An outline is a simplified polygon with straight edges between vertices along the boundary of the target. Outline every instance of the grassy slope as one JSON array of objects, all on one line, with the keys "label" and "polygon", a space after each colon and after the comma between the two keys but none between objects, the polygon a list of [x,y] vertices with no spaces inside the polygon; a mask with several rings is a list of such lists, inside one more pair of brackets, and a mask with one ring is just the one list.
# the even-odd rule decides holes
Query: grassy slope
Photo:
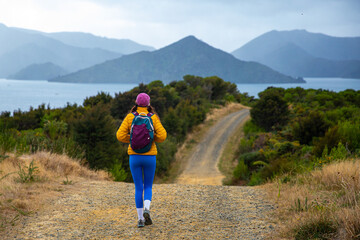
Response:
[{"label": "grassy slope", "polygon": [[326,165],[321,169],[297,176],[296,178],[287,183],[274,182],[261,186],[269,191],[270,197],[278,203],[278,208],[274,216],[281,230],[275,238],[306,239],[360,239],[360,159],[348,159],[345,161],[340,161]]},{"label": "grassy slope", "polygon": [[[81,166],[78,162],[64,155],[51,154],[46,152],[39,152],[34,154],[18,156],[12,154],[5,158],[1,155],[0,163],[0,239],[2,234],[6,234],[6,230],[9,229],[25,216],[29,216],[34,212],[39,210],[48,202],[62,192],[70,188],[78,182],[90,179],[97,180],[106,180],[110,178],[107,173],[103,171],[94,172],[85,167]],[[22,175],[20,168],[24,171]],[[34,165],[30,165],[32,161]]]}]

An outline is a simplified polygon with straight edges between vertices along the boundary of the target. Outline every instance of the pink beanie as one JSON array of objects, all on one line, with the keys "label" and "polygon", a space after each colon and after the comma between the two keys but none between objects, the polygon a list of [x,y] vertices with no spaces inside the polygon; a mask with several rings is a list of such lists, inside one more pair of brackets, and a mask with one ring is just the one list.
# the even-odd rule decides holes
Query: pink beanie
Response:
[{"label": "pink beanie", "polygon": [[138,106],[142,106],[145,107],[150,105],[150,99],[149,95],[148,95],[145,93],[142,93],[138,94],[138,95],[136,99],[136,103]]}]

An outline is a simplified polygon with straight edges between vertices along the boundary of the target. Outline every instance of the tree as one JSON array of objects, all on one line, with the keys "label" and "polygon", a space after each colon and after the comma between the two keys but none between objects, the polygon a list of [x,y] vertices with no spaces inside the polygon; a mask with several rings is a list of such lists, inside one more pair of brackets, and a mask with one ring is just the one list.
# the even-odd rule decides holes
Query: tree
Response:
[{"label": "tree", "polygon": [[107,104],[110,103],[113,98],[112,97],[109,93],[106,93],[102,91],[101,92],[97,92],[99,93],[95,96],[90,97],[86,97],[86,98],[83,103],[84,106],[94,106],[101,103],[103,104]]},{"label": "tree", "polygon": [[298,140],[302,144],[308,144],[312,143],[314,137],[320,137],[324,136],[325,133],[329,126],[326,122],[324,118],[324,114],[318,111],[312,111],[306,116],[297,118],[295,122],[292,126],[292,131],[295,139]]},{"label": "tree", "polygon": [[264,91],[259,100],[255,103],[253,107],[250,111],[251,116],[254,122],[259,126],[263,128],[267,131],[269,131],[273,128],[277,129],[285,125],[288,120],[289,116],[289,112],[287,104],[280,95],[277,91]]},{"label": "tree", "polygon": [[114,121],[110,114],[109,110],[100,104],[90,109],[79,119],[74,124],[74,135],[75,141],[84,147],[85,151],[85,156],[90,168],[95,169],[111,169],[119,161],[119,157],[121,157],[119,144],[117,141],[115,136],[116,128]]}]

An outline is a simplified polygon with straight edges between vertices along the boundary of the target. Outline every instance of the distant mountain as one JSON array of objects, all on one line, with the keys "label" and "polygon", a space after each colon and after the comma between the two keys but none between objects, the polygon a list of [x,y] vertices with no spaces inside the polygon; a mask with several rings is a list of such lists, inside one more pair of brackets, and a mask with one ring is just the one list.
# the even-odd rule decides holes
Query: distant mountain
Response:
[{"label": "distant mountain", "polygon": [[204,77],[216,75],[227,81],[238,83],[280,83],[303,82],[303,79],[295,79],[279,73],[261,64],[241,61],[226,52],[216,49],[197,39],[193,36],[189,36],[179,41],[161,49],[151,52],[145,51],[121,57],[74,73],[53,79],[50,81],[71,82],[92,82],[123,83],[138,83],[142,82],[147,83],[154,80],[161,80],[166,83],[175,80],[180,80],[185,75],[190,74]]},{"label": "distant mountain", "polygon": [[123,54],[130,54],[141,51],[151,51],[155,50],[153,47],[142,45],[135,42],[131,40],[125,39],[116,39],[96,36],[89,33],[75,32],[58,32],[54,33],[48,33],[45,35],[62,42],[69,45],[78,47],[95,48],[100,48],[106,50]]},{"label": "distant mountain", "polygon": [[43,80],[52,78],[67,74],[68,72],[59,66],[56,65],[50,62],[46,62],[48,63],[38,64],[33,64],[21,70],[15,74],[8,77],[10,79],[31,80]]},{"label": "distant mountain", "polygon": [[26,67],[32,64],[51,62],[70,72],[84,68],[121,56],[121,54],[101,49],[72,47],[61,42],[37,33],[34,31],[28,31],[28,32],[14,28],[9,28],[4,25],[0,25],[0,77],[6,77],[17,72]]},{"label": "distant mountain", "polygon": [[249,61],[256,61],[268,66],[282,73],[296,77],[300,76],[305,77],[358,77],[356,69],[360,69],[360,37],[333,37],[322,34],[310,33],[304,30],[295,30],[291,31],[272,31],[264,34],[246,44],[242,47],[231,53],[239,59]]}]

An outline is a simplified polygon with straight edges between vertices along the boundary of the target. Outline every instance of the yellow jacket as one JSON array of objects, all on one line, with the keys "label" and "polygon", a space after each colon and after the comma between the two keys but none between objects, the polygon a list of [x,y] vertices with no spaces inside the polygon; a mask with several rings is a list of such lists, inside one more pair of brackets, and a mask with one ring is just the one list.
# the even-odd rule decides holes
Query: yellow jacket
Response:
[{"label": "yellow jacket", "polygon": [[[165,129],[162,125],[159,118],[155,113],[151,118],[153,122],[154,128],[154,141],[152,144],[151,149],[147,152],[142,154],[134,152],[130,145],[130,144],[129,145],[128,150],[128,154],[131,155],[157,155],[157,148],[155,142],[161,143],[161,142],[165,141],[166,137],[167,137],[167,133]],[[134,116],[131,112],[125,118],[122,123],[116,134],[118,140],[125,143],[129,143],[130,143],[130,131],[131,125],[134,118]],[[145,107],[137,107],[137,112],[140,113],[144,113],[148,114],[147,108]]]}]

